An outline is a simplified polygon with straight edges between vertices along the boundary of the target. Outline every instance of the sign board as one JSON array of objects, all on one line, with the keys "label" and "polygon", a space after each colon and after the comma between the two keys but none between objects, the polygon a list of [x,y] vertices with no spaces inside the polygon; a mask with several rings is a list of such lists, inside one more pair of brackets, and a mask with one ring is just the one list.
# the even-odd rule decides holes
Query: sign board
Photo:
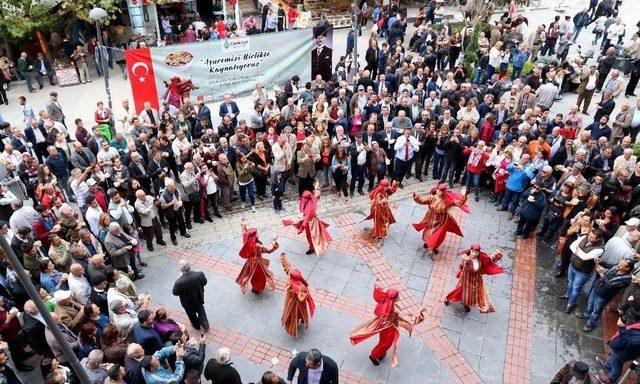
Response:
[{"label": "sign board", "polygon": [[254,90],[258,81],[268,88],[276,84],[282,85],[296,74],[300,77],[300,87],[320,73],[326,81],[332,74],[332,25],[319,28],[295,30],[187,44],[129,50],[125,53],[130,82],[135,103],[136,111],[141,111],[145,102],[150,102],[157,110],[161,100],[165,100],[179,108],[184,97],[204,96],[205,100],[220,100],[228,93],[235,95],[247,94]]},{"label": "sign board", "polygon": [[55,69],[55,72],[58,83],[58,85],[63,86],[75,85],[80,83],[77,71],[76,71],[75,67],[67,67],[63,68]]}]

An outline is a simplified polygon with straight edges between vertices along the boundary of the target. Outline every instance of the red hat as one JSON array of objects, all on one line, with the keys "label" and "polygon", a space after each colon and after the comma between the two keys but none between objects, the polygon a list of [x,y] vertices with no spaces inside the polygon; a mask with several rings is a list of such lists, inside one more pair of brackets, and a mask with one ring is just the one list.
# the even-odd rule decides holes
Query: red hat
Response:
[{"label": "red hat", "polygon": [[481,248],[480,244],[476,243],[473,243],[471,246],[471,250],[480,251],[481,249]]}]

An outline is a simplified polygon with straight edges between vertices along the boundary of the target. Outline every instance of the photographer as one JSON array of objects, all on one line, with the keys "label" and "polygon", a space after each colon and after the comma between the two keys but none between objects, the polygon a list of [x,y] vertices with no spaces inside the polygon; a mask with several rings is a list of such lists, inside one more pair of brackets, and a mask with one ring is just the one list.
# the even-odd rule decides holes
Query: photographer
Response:
[{"label": "photographer", "polygon": [[164,180],[165,188],[160,193],[160,206],[169,225],[170,236],[173,244],[178,245],[176,234],[176,231],[179,230],[181,236],[187,238],[192,237],[186,231],[185,221],[183,214],[184,209],[182,199],[179,192],[175,186],[175,182],[171,179],[167,178]]},{"label": "photographer", "polygon": [[125,271],[129,271],[133,272],[133,280],[144,278],[144,275],[139,273],[135,261],[133,248],[137,245],[137,240],[132,238],[124,233],[120,225],[116,222],[112,222],[109,226],[109,230],[104,241],[107,251],[112,259],[112,266],[117,269]]},{"label": "photographer", "polygon": [[162,227],[158,218],[158,206],[160,203],[160,199],[149,196],[141,189],[136,191],[136,200],[134,204],[136,210],[140,216],[140,223],[146,242],[148,251],[154,252],[153,242],[154,234],[158,245],[165,246],[166,244],[163,239],[162,234]]}]

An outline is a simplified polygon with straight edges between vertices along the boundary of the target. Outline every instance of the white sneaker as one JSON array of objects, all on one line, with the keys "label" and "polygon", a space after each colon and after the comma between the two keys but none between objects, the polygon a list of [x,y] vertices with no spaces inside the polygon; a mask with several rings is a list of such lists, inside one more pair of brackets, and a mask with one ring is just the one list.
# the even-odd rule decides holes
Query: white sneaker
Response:
[{"label": "white sneaker", "polygon": [[256,211],[255,206],[251,206],[251,211],[254,212]]},{"label": "white sneaker", "polygon": [[246,204],[244,201],[241,205],[242,210],[243,209],[246,208]]}]

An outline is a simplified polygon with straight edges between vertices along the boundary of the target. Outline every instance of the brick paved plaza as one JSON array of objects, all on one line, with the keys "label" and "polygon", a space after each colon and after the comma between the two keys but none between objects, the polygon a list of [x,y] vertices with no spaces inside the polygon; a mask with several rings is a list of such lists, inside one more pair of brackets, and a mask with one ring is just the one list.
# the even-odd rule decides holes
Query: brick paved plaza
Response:
[{"label": "brick paved plaza", "polygon": [[[256,380],[266,369],[275,369],[284,376],[293,351],[300,351],[315,347],[335,359],[341,370],[342,381],[348,383],[546,383],[567,359],[579,357],[592,362],[595,354],[604,351],[600,327],[589,335],[582,333],[579,319],[562,313],[563,303],[555,297],[567,283],[562,279],[557,281],[548,273],[554,257],[545,248],[537,252],[534,240],[513,242],[514,224],[483,199],[479,203],[469,202],[473,214],[466,215],[456,208],[454,215],[463,229],[464,237],[449,236],[434,261],[423,252],[421,237],[410,224],[420,220],[427,209],[414,203],[411,197],[412,192],[426,193],[434,182],[407,185],[391,198],[397,221],[390,229],[390,237],[381,242],[371,240],[367,234],[371,222],[361,222],[369,208],[368,196],[357,197],[349,203],[326,196],[320,199],[319,215],[328,223],[333,240],[326,254],[308,256],[306,241],[290,227],[282,227],[281,219],[298,217],[296,195],[288,202],[286,215],[276,215],[266,203],[255,212],[238,212],[210,223],[195,226],[190,240],[181,242],[179,247],[162,248],[148,258],[147,277],[138,283],[140,292],[148,291],[157,305],[166,305],[178,321],[189,324],[176,298],[171,295],[172,282],[178,273],[178,260],[186,259],[207,275],[206,304],[211,327],[208,337],[208,356],[223,345],[232,349],[234,366],[242,373],[244,383]],[[391,368],[387,358],[378,368],[371,364],[367,356],[377,337],[355,347],[350,344],[348,334],[353,327],[373,315],[372,287],[376,280],[383,286],[397,288],[401,293],[401,305],[406,311],[416,313],[421,306],[426,306],[426,320],[416,327],[411,339],[403,330],[399,344],[399,367]],[[459,304],[443,305],[442,298],[456,283],[454,275],[459,262],[458,253],[477,240],[489,252],[500,246],[506,253],[501,262],[506,274],[484,278],[497,312],[488,315],[480,314],[475,307],[467,314]],[[268,242],[277,234],[281,248],[271,256],[271,268],[276,277],[276,291],[243,295],[235,280],[243,261],[238,255],[241,243],[239,222],[243,217],[258,230],[262,241]],[[286,278],[277,257],[281,251],[286,252],[293,266],[300,269],[310,284],[317,309],[308,331],[300,333],[298,339],[291,338],[279,324]]]}]

